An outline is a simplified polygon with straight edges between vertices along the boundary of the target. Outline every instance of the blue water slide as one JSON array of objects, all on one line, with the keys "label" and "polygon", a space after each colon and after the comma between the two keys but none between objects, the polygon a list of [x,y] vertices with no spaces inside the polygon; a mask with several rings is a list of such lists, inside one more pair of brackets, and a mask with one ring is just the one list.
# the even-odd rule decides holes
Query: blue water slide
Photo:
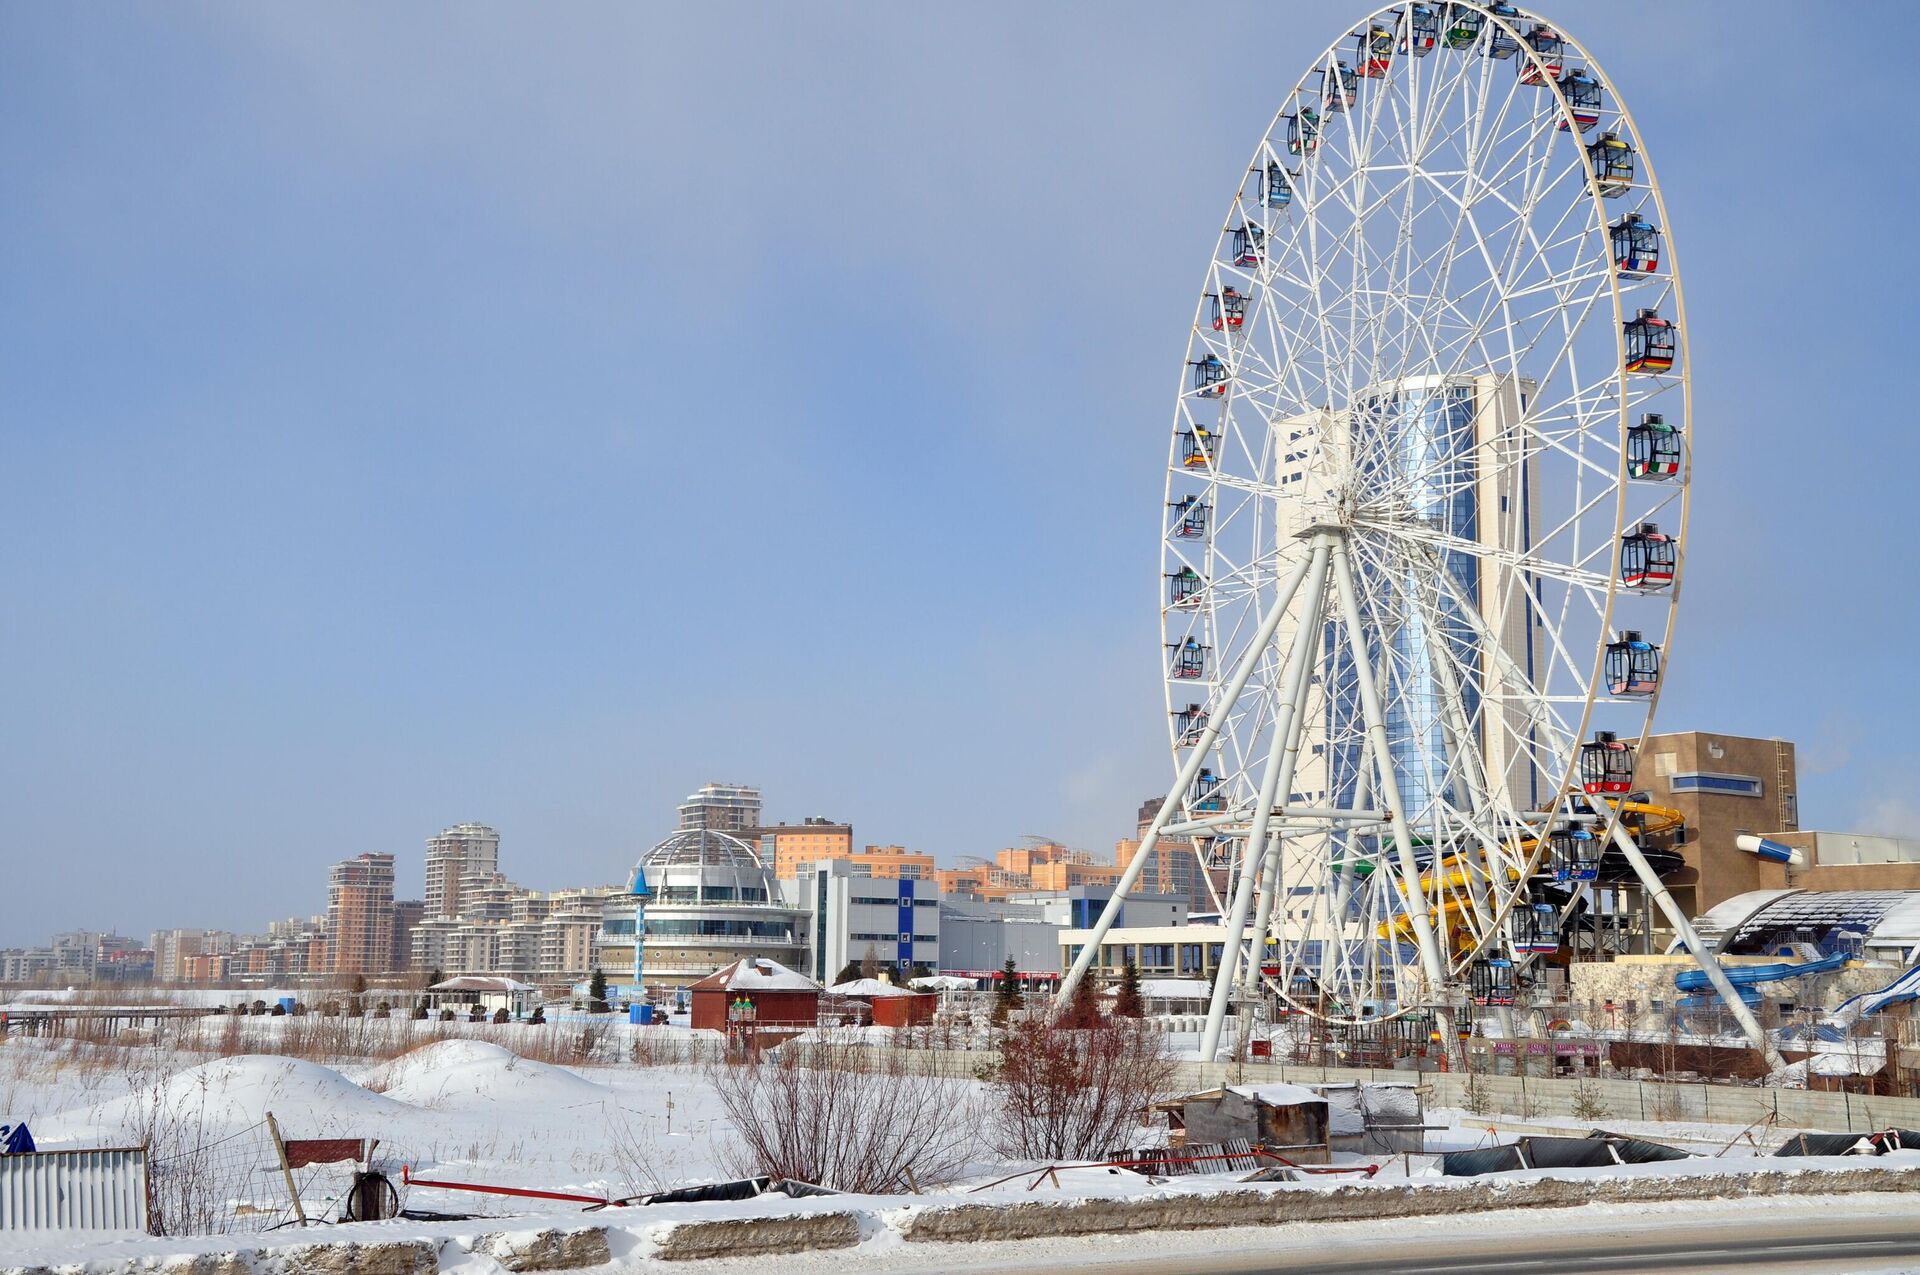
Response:
[{"label": "blue water slide", "polygon": [[[1851,958],[1843,953],[1807,962],[1786,962],[1749,966],[1726,966],[1723,970],[1730,983],[1737,989],[1745,989],[1760,984],[1833,972],[1844,968]],[[1697,992],[1709,989],[1711,984],[1706,972],[1699,970],[1688,970],[1676,974],[1675,983],[1678,990],[1685,992]],[[1743,992],[1742,1000],[1748,999]]]},{"label": "blue water slide", "polygon": [[1830,1017],[1837,1020],[1850,1021],[1875,1014],[1888,1007],[1920,999],[1920,965],[1907,970],[1883,988],[1857,996],[1839,1006]]},{"label": "blue water slide", "polygon": [[[1723,1005],[1720,996],[1715,992],[1710,991],[1705,994],[1690,995],[1679,998],[1675,1003],[1676,1008],[1682,1010],[1715,1009]],[[1758,1007],[1764,998],[1756,988],[1748,986],[1738,986],[1735,990],[1741,1001],[1750,1008]]]}]

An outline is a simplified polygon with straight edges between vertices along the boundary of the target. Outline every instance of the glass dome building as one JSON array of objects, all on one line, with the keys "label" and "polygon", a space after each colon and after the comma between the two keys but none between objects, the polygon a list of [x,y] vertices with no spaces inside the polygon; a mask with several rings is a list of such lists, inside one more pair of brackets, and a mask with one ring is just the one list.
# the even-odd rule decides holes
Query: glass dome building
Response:
[{"label": "glass dome building", "polygon": [[768,958],[792,966],[800,965],[805,954],[800,911],[784,906],[772,873],[748,842],[708,827],[677,830],[646,853],[634,869],[630,885],[635,904],[631,921],[610,920],[603,926],[600,959],[606,969],[628,971],[633,984],[683,987],[741,958]]}]

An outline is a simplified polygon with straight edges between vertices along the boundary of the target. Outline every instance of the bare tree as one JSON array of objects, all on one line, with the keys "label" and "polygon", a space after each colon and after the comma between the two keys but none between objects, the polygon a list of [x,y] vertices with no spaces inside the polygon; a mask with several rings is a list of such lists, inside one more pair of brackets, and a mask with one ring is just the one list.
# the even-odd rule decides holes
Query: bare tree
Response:
[{"label": "bare tree", "polygon": [[1002,1045],[1000,1062],[989,1077],[994,1114],[988,1134],[996,1149],[1011,1158],[1053,1160],[1096,1157],[1125,1146],[1130,1128],[1139,1123],[1153,1104],[1171,1098],[1174,1066],[1158,1033],[1140,1020],[1108,1019],[1094,1029],[1070,1027],[1064,1018],[1053,1022],[1029,1020],[1011,1024]]},{"label": "bare tree", "polygon": [[865,1047],[848,1036],[832,1034],[799,1050],[791,1045],[743,1064],[710,1066],[707,1072],[741,1140],[724,1155],[730,1168],[744,1174],[766,1174],[862,1193],[887,1193],[951,1180],[974,1152],[977,1104],[966,1081],[940,1074],[938,1053]]}]

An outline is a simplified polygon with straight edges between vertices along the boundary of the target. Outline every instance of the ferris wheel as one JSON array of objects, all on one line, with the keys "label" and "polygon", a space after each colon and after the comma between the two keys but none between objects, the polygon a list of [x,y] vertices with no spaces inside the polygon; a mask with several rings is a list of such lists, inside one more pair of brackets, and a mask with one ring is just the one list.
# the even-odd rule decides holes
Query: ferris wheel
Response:
[{"label": "ferris wheel", "polygon": [[1223,1002],[1260,982],[1298,1010],[1336,1022],[1376,1021],[1449,1002],[1511,1003],[1514,971],[1559,946],[1562,923],[1583,910],[1606,845],[1621,832],[1636,757],[1664,680],[1685,545],[1691,426],[1685,314],[1668,221],[1645,145],[1615,86],[1588,51],[1556,24],[1507,4],[1454,2],[1381,8],[1316,57],[1284,100],[1234,192],[1200,292],[1170,429],[1160,594],[1170,739],[1179,776],[1157,836],[1189,839],[1232,883],[1220,899],[1228,931],[1265,937],[1221,957],[1206,1048],[1217,1040]]}]

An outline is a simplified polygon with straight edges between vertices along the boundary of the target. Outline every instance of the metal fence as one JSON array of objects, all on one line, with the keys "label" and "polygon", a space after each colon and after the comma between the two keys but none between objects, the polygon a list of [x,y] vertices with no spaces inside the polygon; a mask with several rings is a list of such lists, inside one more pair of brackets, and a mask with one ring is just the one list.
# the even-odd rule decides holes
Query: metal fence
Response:
[{"label": "metal fence", "polygon": [[136,1148],[38,1152],[0,1156],[0,1232],[81,1230],[148,1231],[148,1184],[146,1151]]},{"label": "metal fence", "polygon": [[[1869,1133],[1890,1127],[1920,1128],[1920,1099],[1868,1096],[1839,1092],[1608,1078],[1564,1079],[1478,1073],[1421,1073],[1399,1070],[1308,1066],[1278,1062],[1181,1062],[1175,1063],[1173,1085],[1184,1092],[1197,1092],[1224,1084],[1414,1081],[1423,1087],[1427,1106],[1527,1117],[1569,1117],[1589,1124],[1609,1120],[1686,1121],[1744,1126],[1762,1120],[1786,1127]],[[989,1074],[999,1055],[988,1050],[916,1050],[942,1075],[972,1078]]]}]

